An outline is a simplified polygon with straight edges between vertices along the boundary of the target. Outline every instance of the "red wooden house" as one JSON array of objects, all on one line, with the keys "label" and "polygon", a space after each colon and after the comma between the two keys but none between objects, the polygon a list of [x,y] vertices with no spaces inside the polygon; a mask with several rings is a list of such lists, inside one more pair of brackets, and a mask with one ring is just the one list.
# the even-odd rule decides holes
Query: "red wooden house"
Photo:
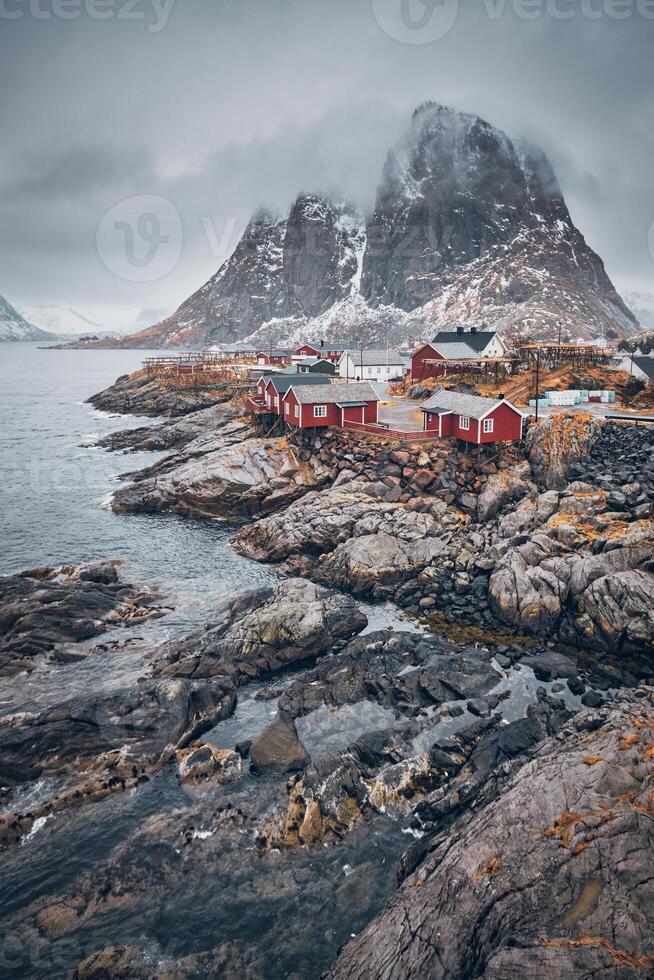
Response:
[{"label": "red wooden house", "polygon": [[378,421],[378,397],[371,385],[367,382],[359,383],[319,385],[299,385],[290,387],[284,398],[283,417],[287,423],[304,428],[333,426],[343,427],[344,422],[374,423]]},{"label": "red wooden house", "polygon": [[413,381],[419,381],[431,378],[439,378],[454,373],[459,373],[466,370],[478,363],[479,355],[463,341],[438,345],[431,343],[425,344],[413,353],[411,360],[411,376]]},{"label": "red wooden house", "polygon": [[477,445],[505,441],[519,440],[522,435],[523,414],[509,402],[502,398],[498,400],[447,390],[440,388],[421,407],[424,417],[424,430],[433,432],[442,437],[455,437]]},{"label": "red wooden house", "polygon": [[279,366],[283,367],[291,364],[292,356],[292,352],[288,350],[269,350],[267,351],[260,351],[256,353],[257,364],[267,366]]},{"label": "red wooden house", "polygon": [[259,413],[263,411],[273,414],[281,415],[283,410],[283,399],[286,393],[292,385],[306,385],[317,386],[330,384],[330,378],[326,376],[298,376],[294,374],[285,374],[281,373],[277,375],[262,375],[257,382],[257,394],[255,402],[251,398],[248,406]]},{"label": "red wooden house", "polygon": [[316,357],[327,360],[335,364],[337,364],[345,350],[355,349],[353,341],[350,345],[331,341],[321,341],[314,343],[306,343],[296,348],[293,352],[294,358],[311,357]]}]

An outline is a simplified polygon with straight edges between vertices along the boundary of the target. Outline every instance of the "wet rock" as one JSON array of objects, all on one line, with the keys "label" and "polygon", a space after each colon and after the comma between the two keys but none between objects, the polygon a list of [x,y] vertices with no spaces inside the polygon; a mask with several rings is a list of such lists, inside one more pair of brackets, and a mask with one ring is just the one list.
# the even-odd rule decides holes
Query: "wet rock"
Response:
[{"label": "wet rock", "polygon": [[549,681],[559,678],[572,678],[577,676],[578,670],[575,661],[559,652],[549,651],[543,651],[535,655],[521,658],[521,663],[533,670],[537,679],[543,681]]},{"label": "wet rock", "polygon": [[203,629],[180,641],[175,641],[156,650],[151,657],[153,676],[231,677],[239,684],[265,673],[273,672],[291,663],[306,660],[331,650],[336,643],[347,639],[365,628],[367,619],[351,597],[344,596],[302,579],[287,579],[276,586],[245,592],[218,605],[215,620]]},{"label": "wet rock", "polygon": [[[580,979],[601,971],[615,977],[631,972],[649,973],[653,967],[654,919],[648,860],[654,839],[650,780],[654,759],[647,757],[653,702],[651,690],[647,707],[627,695],[589,738],[579,720],[537,748],[533,758],[498,771],[476,795],[474,809],[465,809],[465,782],[440,803],[441,820],[405,863],[406,880],[390,904],[358,937],[347,945],[328,974],[329,978],[430,976],[435,977],[528,977],[550,974]],[[638,763],[622,747],[630,736]],[[456,832],[452,832],[451,818],[457,814]]]},{"label": "wet rock", "polygon": [[74,645],[117,627],[134,625],[154,616],[163,614],[165,610],[155,604],[158,597],[154,591],[137,588],[124,580],[119,563],[106,562],[99,564],[38,568],[17,574],[0,577],[0,675],[33,668],[39,658],[64,660],[81,659],[86,651]]},{"label": "wet rock", "polygon": [[279,719],[265,729],[259,737],[255,739],[250,748],[251,770],[259,775],[271,772],[278,772],[287,773],[300,771],[306,767],[310,761],[310,757],[298,737],[294,723]]},{"label": "wet rock", "polygon": [[591,690],[582,695],[581,700],[582,704],[590,708],[596,708],[601,706],[603,702],[601,695],[595,691]]},{"label": "wet rock", "polygon": [[234,781],[242,775],[242,762],[240,754],[235,751],[219,749],[208,743],[194,742],[187,748],[176,751],[180,783],[195,785],[209,782],[223,785]]},{"label": "wet rock", "polygon": [[[239,417],[243,411],[229,402],[211,405],[198,411],[193,411],[181,417],[168,422],[110,433],[94,444],[101,448],[112,450],[155,452],[174,449],[178,450],[211,432],[216,432]],[[249,430],[244,424],[242,430],[244,437]]]}]

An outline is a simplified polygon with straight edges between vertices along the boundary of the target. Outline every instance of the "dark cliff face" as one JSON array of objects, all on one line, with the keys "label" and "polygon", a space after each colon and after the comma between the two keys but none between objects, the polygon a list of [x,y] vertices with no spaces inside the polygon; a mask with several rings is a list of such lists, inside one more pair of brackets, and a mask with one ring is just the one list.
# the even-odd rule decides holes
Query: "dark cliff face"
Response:
[{"label": "dark cliff face", "polygon": [[[416,110],[405,138],[390,153],[383,170],[374,211],[366,224],[353,210],[315,194],[301,194],[283,219],[263,210],[254,216],[232,256],[211,279],[164,322],[125,342],[188,346],[247,338],[272,321],[261,334],[286,343],[295,331],[323,329],[324,323],[311,325],[312,318],[330,316],[365,343],[377,336],[374,320],[394,316],[401,340],[455,323],[488,324],[508,334],[558,335],[571,339],[583,334],[618,336],[634,332],[638,324],[617,293],[600,260],[573,223],[550,163],[541,151],[516,142],[481,119],[429,102]],[[407,312],[417,321],[405,326]]]},{"label": "dark cliff face", "polygon": [[555,279],[574,278],[578,289],[595,290],[617,306],[617,318],[634,322],[607,276],[601,259],[590,249],[574,225],[549,162],[540,150],[515,144],[506,135],[475,116],[460,113],[429,102],[415,111],[407,137],[388,156],[368,232],[368,245],[363,266],[362,293],[371,304],[393,304],[408,312],[428,302],[468,265],[476,277],[481,261],[503,260],[506,281],[516,279],[506,297],[509,302],[527,302],[539,289],[538,276],[529,285],[514,264],[546,272]]},{"label": "dark cliff face", "polygon": [[276,318],[299,318],[316,316],[350,294],[358,275],[364,238],[360,220],[352,210],[318,195],[301,194],[292,206],[288,218],[282,218],[262,209],[254,215],[232,255],[209,281],[180,306],[163,324],[168,342],[197,343],[198,338],[207,342],[234,341],[253,333],[263,323]]}]

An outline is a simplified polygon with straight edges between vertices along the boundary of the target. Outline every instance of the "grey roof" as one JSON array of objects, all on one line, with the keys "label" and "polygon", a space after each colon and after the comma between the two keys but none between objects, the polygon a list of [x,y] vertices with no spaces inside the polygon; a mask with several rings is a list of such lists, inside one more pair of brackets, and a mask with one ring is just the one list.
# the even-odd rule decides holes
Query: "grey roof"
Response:
[{"label": "grey roof", "polygon": [[467,331],[464,333],[459,333],[456,331],[441,331],[434,337],[433,344],[454,343],[463,342],[469,345],[475,352],[480,353],[484,350],[496,335],[496,331],[480,331],[473,333]]},{"label": "grey roof", "polygon": [[331,384],[327,387],[306,385],[293,392],[300,404],[310,404],[315,403],[324,404],[328,403],[337,404],[348,404],[375,401],[380,400],[369,382],[342,383]]},{"label": "grey roof", "polygon": [[650,356],[634,356],[633,362],[642,372],[646,374],[649,379],[654,379],[654,357]]},{"label": "grey roof", "polygon": [[438,343],[432,342],[430,346],[445,358],[449,360],[470,359],[478,359],[479,353],[465,342]]},{"label": "grey roof", "polygon": [[329,385],[331,382],[331,378],[324,375],[312,375],[308,378],[306,375],[288,374],[281,374],[279,375],[262,375],[265,383],[272,382],[273,386],[278,393],[283,393],[296,384],[305,386],[309,385],[316,386]]},{"label": "grey roof", "polygon": [[[437,414],[451,412],[472,418],[479,419],[485,415],[492,409],[503,402],[502,400],[486,398],[475,395],[447,390],[439,387],[433,394],[421,407],[422,411],[427,411]],[[515,408],[507,402],[511,408]]]},{"label": "grey roof", "polygon": [[402,355],[397,351],[391,350],[389,351],[385,350],[375,350],[349,351],[350,355],[355,366],[363,364],[363,366],[390,366],[403,365],[404,359]]},{"label": "grey roof", "polygon": [[263,354],[270,357],[292,357],[293,351],[289,349],[278,349],[258,348],[256,351],[257,354]]}]

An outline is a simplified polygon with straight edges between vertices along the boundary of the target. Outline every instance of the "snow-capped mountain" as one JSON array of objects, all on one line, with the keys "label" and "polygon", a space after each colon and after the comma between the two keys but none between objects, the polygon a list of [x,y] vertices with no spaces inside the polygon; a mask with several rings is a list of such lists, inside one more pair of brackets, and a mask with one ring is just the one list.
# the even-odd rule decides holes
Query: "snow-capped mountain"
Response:
[{"label": "snow-capped mountain", "polygon": [[625,337],[637,331],[637,320],[618,295],[599,258],[573,223],[552,168],[543,153],[511,139],[479,118],[427,102],[415,111],[406,135],[387,157],[372,214],[366,221],[352,208],[315,194],[301,194],[286,217],[260,211],[253,216],[234,252],[213,277],[166,320],[121,342],[131,346],[198,346],[247,338],[257,342],[289,343],[326,336],[360,340],[363,344],[408,342],[454,324],[494,327],[509,335],[571,339],[581,336]]},{"label": "snow-capped mountain", "polygon": [[314,194],[303,193],[297,199],[285,218],[261,208],[251,219],[233,254],[210,280],[180,306],[174,314],[153,328],[129,338],[136,346],[157,341],[164,346],[188,346],[238,340],[257,330],[264,322],[296,319],[301,323],[324,312],[344,298],[356,294],[359,289],[365,240],[364,222],[354,209]]},{"label": "snow-capped mountain", "polygon": [[86,303],[70,305],[48,303],[30,305],[18,304],[17,309],[27,320],[38,324],[44,329],[59,336],[108,335],[132,333],[160,321],[165,313],[165,310],[143,309],[133,306],[109,304],[90,304]]},{"label": "snow-capped mountain", "polygon": [[0,295],[0,342],[35,341],[42,340],[46,341],[56,339],[55,336],[37,327],[22,316],[4,297]]}]

